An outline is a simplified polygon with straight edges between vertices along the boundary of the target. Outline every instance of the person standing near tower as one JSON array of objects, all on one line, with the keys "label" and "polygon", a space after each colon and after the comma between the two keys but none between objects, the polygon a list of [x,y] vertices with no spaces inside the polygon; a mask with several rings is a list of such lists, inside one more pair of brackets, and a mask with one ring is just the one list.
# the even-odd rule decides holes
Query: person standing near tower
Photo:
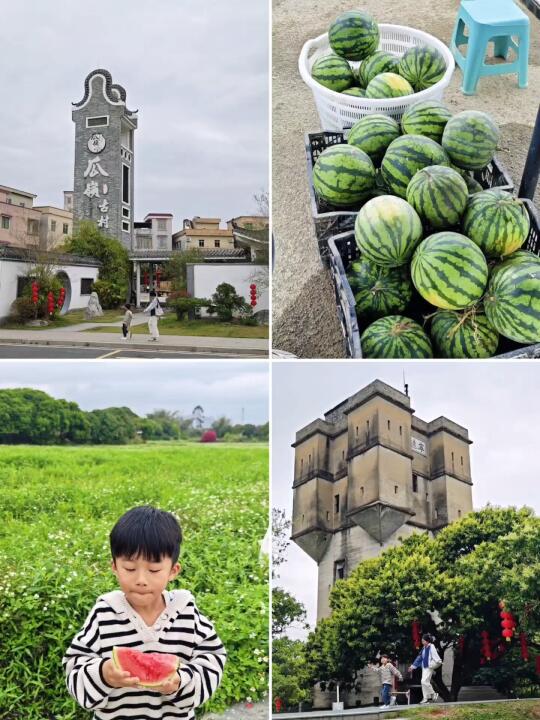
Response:
[{"label": "person standing near tower", "polygon": [[151,336],[150,341],[156,341],[159,339],[158,318],[163,315],[163,311],[156,293],[153,289],[150,293],[150,302],[143,312],[150,313],[150,316],[148,322],[149,331]]},{"label": "person standing near tower", "polygon": [[425,633],[422,637],[422,642],[423,648],[418,656],[408,669],[411,672],[420,667],[422,668],[421,686],[422,688],[423,698],[420,704],[425,704],[432,701],[435,702],[438,698],[438,693],[435,692],[431,684],[431,680],[434,672],[442,665],[442,661],[432,641],[432,636]]}]

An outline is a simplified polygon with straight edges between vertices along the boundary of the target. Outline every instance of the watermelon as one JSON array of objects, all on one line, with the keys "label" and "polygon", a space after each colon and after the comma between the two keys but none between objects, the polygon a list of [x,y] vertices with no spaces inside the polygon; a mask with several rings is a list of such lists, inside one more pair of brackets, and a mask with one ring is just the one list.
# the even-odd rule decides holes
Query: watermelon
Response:
[{"label": "watermelon", "polygon": [[400,136],[399,124],[392,118],[386,115],[380,114],[371,114],[362,118],[352,126],[347,139],[348,144],[358,148],[367,153],[375,164],[379,164],[383,157],[387,148],[393,140]]},{"label": "watermelon", "polygon": [[415,209],[424,223],[435,229],[445,229],[459,224],[468,202],[468,190],[465,180],[455,171],[449,167],[440,165],[432,165],[419,170],[412,178],[407,188],[407,200]]},{"label": "watermelon", "polygon": [[428,137],[440,144],[443,132],[446,125],[452,116],[450,111],[440,102],[433,100],[416,102],[406,110],[401,120],[403,134],[422,135]]},{"label": "watermelon", "polygon": [[354,74],[348,62],[343,58],[333,55],[327,55],[316,60],[311,69],[312,77],[323,86],[336,92],[340,92],[354,85],[355,81]]},{"label": "watermelon", "polygon": [[328,32],[329,44],[333,51],[338,55],[349,60],[362,60],[370,55],[377,49],[379,42],[379,31],[378,26],[373,17],[366,12],[358,11],[350,11],[341,14],[331,25]]},{"label": "watermelon", "polygon": [[438,50],[432,47],[426,46],[413,46],[404,53],[400,61],[398,70],[399,74],[409,82],[417,92],[427,89],[442,79],[446,71],[446,64],[444,58]]},{"label": "watermelon", "polygon": [[456,232],[444,231],[429,236],[420,244],[414,254],[411,265],[411,272],[414,285],[423,298],[438,308],[453,310],[468,308],[479,301],[483,294],[488,280],[488,269],[486,260],[482,252],[474,242],[465,236]]},{"label": "watermelon", "polygon": [[510,258],[495,268],[490,277],[484,301],[485,311],[489,321],[503,336],[520,343],[535,343],[540,342],[540,261],[536,260],[529,260],[522,256],[518,261]]},{"label": "watermelon", "polygon": [[413,89],[409,83],[398,74],[390,72],[386,72],[378,75],[370,81],[366,89],[366,97],[371,99],[392,98],[413,94]]},{"label": "watermelon", "polygon": [[161,685],[174,677],[179,666],[179,658],[171,654],[155,652],[151,653],[144,652],[128,647],[113,647],[113,661],[117,669],[128,672],[133,676],[139,678],[139,685],[146,687],[156,687]]},{"label": "watermelon", "polygon": [[534,253],[530,251],[526,250],[519,250],[504,258],[502,262],[494,266],[492,270],[491,277],[496,272],[502,267],[506,267],[511,264],[518,264],[525,261],[531,262],[536,262],[540,263],[540,257]]},{"label": "watermelon", "polygon": [[499,131],[493,119],[487,114],[480,111],[468,110],[453,116],[447,123],[442,136],[442,145],[453,163],[464,169],[471,170],[477,170],[483,168],[493,159],[499,138]]},{"label": "watermelon", "polygon": [[485,358],[492,357],[498,348],[499,334],[489,322],[485,314],[472,311],[462,313],[445,310],[440,310],[433,315],[431,323],[431,335],[434,345],[442,356],[446,358]]},{"label": "watermelon", "polygon": [[365,97],[365,90],[362,88],[355,86],[352,87],[347,89],[341,92],[343,93],[340,94],[344,94],[359,97]]},{"label": "watermelon", "polygon": [[360,209],[355,222],[355,239],[362,256],[376,264],[388,267],[396,267],[407,263],[422,237],[422,225],[419,217],[415,210],[405,201],[392,195],[383,195],[370,200]]},{"label": "watermelon", "polygon": [[488,258],[492,258],[510,255],[521,247],[527,239],[530,227],[530,222],[528,213],[522,202],[514,197],[509,193],[499,189],[490,189],[475,194],[469,199],[463,222],[463,232],[479,246]]},{"label": "watermelon", "polygon": [[389,268],[376,265],[365,258],[352,263],[348,278],[355,297],[357,314],[378,317],[394,313],[400,313],[404,311],[412,297],[412,285],[408,269],[404,266],[396,268]]},{"label": "watermelon", "polygon": [[365,88],[371,81],[374,77],[385,72],[393,72],[397,73],[397,67],[400,59],[391,53],[384,51],[376,51],[362,62],[358,70],[357,76],[361,86]]},{"label": "watermelon", "polygon": [[433,354],[430,340],[428,336],[419,324],[408,318],[400,315],[391,315],[377,320],[367,327],[361,337],[362,352],[365,358],[404,359],[432,358]]},{"label": "watermelon", "polygon": [[327,147],[316,160],[313,170],[313,183],[315,191],[320,198],[335,206],[346,207],[360,202],[366,198],[375,186],[376,176],[374,165],[368,155],[358,148],[345,144],[341,144]]},{"label": "watermelon", "polygon": [[381,168],[383,180],[392,192],[400,197],[405,198],[408,184],[418,170],[431,165],[448,165],[449,161],[446,153],[441,146],[429,138],[419,135],[404,135],[393,141],[389,146],[382,161]]}]

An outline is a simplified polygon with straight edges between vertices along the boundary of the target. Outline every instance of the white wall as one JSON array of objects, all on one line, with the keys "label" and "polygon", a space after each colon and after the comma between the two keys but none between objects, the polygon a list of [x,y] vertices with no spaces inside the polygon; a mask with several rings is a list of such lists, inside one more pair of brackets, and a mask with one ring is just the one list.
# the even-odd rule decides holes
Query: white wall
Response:
[{"label": "white wall", "polygon": [[236,290],[237,294],[242,295],[246,301],[250,303],[250,284],[254,282],[257,286],[257,304],[253,311],[269,310],[269,296],[268,289],[263,290],[259,289],[259,277],[264,275],[268,285],[268,267],[264,265],[259,265],[244,263],[231,264],[225,263],[205,263],[201,264],[189,264],[187,268],[192,268],[192,271],[188,271],[188,291],[193,297],[202,298],[210,298],[220,283],[230,283]]},{"label": "white wall", "polygon": [[[31,264],[23,261],[14,261],[0,260],[0,319],[9,316],[11,306],[17,295],[17,278],[26,275]],[[96,281],[98,274],[98,268],[86,266],[65,266],[57,266],[56,271],[66,273],[70,281],[71,287],[71,297],[68,309],[76,309],[85,308],[88,303],[89,295],[80,296],[81,278],[91,278]]]}]

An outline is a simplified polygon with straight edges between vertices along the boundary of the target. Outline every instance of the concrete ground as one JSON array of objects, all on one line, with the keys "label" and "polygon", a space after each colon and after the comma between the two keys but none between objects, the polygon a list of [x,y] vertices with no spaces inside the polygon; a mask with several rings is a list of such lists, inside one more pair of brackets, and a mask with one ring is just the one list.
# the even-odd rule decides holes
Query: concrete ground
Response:
[{"label": "concrete ground", "polygon": [[[449,44],[460,0],[440,0],[435,4],[430,0],[365,0],[356,4],[350,0],[273,0],[273,90],[272,149],[273,229],[275,244],[272,299],[273,311],[273,347],[306,358],[331,358],[344,357],[342,337],[329,273],[323,269],[318,253],[309,203],[304,146],[304,134],[321,130],[311,91],[301,80],[298,70],[298,57],[305,41],[323,33],[339,13],[358,6],[371,12],[378,21],[411,26],[426,31]],[[444,99],[454,113],[468,108],[488,111],[500,126],[502,135],[498,155],[518,188],[540,99],[540,21],[520,4],[529,17],[531,24],[531,47],[529,61],[529,87],[523,91],[518,88],[515,74],[481,78],[476,96],[464,96],[460,90],[462,75],[457,67]],[[535,202],[540,205],[540,192],[536,191]]]},{"label": "concrete ground", "polygon": [[204,720],[267,720],[270,714],[268,701],[262,701],[254,703],[239,703],[232,706],[222,713],[209,713],[204,715]]}]

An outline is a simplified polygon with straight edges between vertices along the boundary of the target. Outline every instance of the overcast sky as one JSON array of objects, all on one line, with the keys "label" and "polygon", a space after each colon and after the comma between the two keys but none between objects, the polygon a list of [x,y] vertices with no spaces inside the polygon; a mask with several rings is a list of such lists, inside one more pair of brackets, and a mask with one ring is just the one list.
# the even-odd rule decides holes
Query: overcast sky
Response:
[{"label": "overcast sky", "polygon": [[56,398],[77,402],[82,409],[89,410],[114,406],[126,406],[142,416],[158,408],[176,411],[189,416],[196,405],[202,405],[206,417],[214,419],[223,415],[240,424],[243,415],[245,423],[262,424],[268,421],[268,363],[256,361],[158,361],[135,361],[107,363],[70,360],[33,362],[1,361],[0,388],[29,387],[44,391]]},{"label": "overcast sky", "polygon": [[[540,423],[540,365],[536,362],[482,362],[374,363],[364,361],[360,363],[310,362],[274,363],[272,373],[272,479],[273,506],[284,508],[290,518],[292,510],[292,493],[294,450],[290,447],[298,430],[375,379],[379,379],[402,391],[404,369],[413,408],[421,419],[429,422],[442,414],[469,429],[474,507],[478,510],[487,504],[529,506],[540,512],[540,456],[538,451]],[[277,583],[284,587],[306,606],[310,622],[314,623],[316,613],[317,564],[292,542]]]},{"label": "overcast sky", "polygon": [[2,58],[0,124],[0,183],[37,194],[36,204],[63,207],[63,191],[73,187],[74,125],[71,119],[71,103],[80,101],[84,94],[84,78],[95,68],[109,69],[114,81],[126,88],[128,109],[139,110],[139,127],[135,134],[135,217],[140,221],[149,212],[173,212],[175,232],[186,216],[214,216],[226,219],[255,211],[254,193],[268,188],[268,0],[158,0],[93,0],[87,3],[68,0],[25,0],[19,3],[2,3],[0,31]]}]

